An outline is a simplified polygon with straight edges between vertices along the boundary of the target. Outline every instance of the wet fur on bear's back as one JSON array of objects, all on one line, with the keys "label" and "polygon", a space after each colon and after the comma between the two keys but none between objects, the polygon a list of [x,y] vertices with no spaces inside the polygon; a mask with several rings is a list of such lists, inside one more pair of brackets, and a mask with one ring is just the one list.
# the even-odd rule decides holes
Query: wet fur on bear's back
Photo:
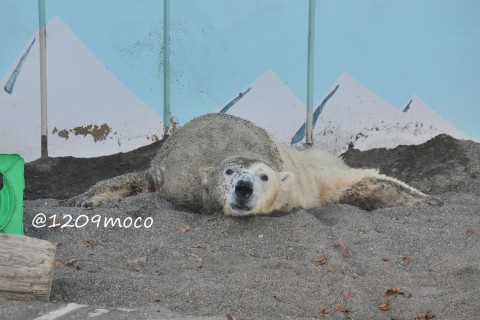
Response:
[{"label": "wet fur on bear's back", "polygon": [[201,179],[201,169],[209,167],[219,167],[222,161],[232,156],[241,155],[262,161],[278,172],[283,169],[283,162],[277,144],[265,130],[246,120],[233,116],[221,114],[209,114],[197,118],[191,121],[174,133],[163,145],[156,157],[152,160],[150,172],[154,182],[156,191],[163,198],[179,206],[196,211],[201,209],[204,204],[202,200]]}]

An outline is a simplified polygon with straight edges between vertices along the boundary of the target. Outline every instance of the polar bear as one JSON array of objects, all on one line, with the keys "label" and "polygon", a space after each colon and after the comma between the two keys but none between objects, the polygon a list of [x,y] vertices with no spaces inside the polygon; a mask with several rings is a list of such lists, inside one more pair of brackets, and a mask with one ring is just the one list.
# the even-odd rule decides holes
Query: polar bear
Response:
[{"label": "polar bear", "polygon": [[246,120],[226,114],[209,114],[192,120],[168,138],[152,161],[151,168],[143,172],[132,173],[99,182],[85,193],[67,200],[65,204],[73,206],[93,207],[141,192],[155,191],[163,198],[182,208],[197,212],[212,213],[221,212],[226,215],[238,217],[269,214],[280,211],[290,211],[297,208],[314,208],[325,204],[338,203],[350,204],[368,210],[399,205],[422,203],[440,205],[441,201],[428,196],[396,179],[380,174],[376,170],[350,168],[341,159],[320,150],[312,149],[299,151],[277,143],[265,130]]}]

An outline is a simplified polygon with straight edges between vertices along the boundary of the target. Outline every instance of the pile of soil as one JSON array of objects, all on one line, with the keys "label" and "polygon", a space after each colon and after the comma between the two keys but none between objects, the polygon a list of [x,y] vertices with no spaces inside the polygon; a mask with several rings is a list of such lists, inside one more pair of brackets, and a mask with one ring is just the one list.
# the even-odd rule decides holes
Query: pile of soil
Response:
[{"label": "pile of soil", "polygon": [[156,154],[163,144],[162,140],[129,152],[93,158],[77,158],[71,157],[43,158],[25,164],[25,182],[24,199],[28,200],[52,198],[59,199],[65,199],[84,192],[90,187],[99,181],[127,173],[132,172],[145,170],[150,167],[150,162]]},{"label": "pile of soil", "polygon": [[[400,146],[393,149],[382,148],[362,151],[352,148],[341,156],[349,166],[360,168],[377,168],[382,173],[399,179],[426,193],[438,194],[448,192],[465,192],[479,194],[480,190],[480,151],[479,144],[472,141],[464,141],[455,139],[447,135],[440,135],[420,145]],[[150,167],[150,162],[162,146],[163,141],[159,141],[152,144],[129,152],[94,158],[81,158],[65,157],[41,159],[25,164],[25,199],[30,200],[45,198],[65,199],[84,192],[96,182],[130,172],[141,171]]]},{"label": "pile of soil", "polygon": [[[154,193],[144,193],[92,209],[64,207],[57,200],[83,192],[96,181],[128,172],[146,169],[161,143],[123,154],[91,159],[64,158],[41,160],[26,164],[26,198],[25,205],[24,217],[25,235],[57,243],[50,304],[0,301],[3,318],[33,319],[73,304],[80,308],[61,318],[68,319],[90,318],[102,312],[104,319],[302,319],[478,319],[480,315],[478,288],[480,281],[480,223],[479,178],[480,144],[467,141],[460,141],[441,135],[420,146],[401,146],[391,150],[379,149],[362,152],[350,150],[343,156],[351,166],[379,167],[382,172],[397,177],[422,190],[429,189],[444,201],[444,206],[401,206],[368,212],[349,205],[338,204],[274,215],[241,219],[215,215],[204,215],[178,210]],[[46,223],[50,225],[54,218],[60,224],[55,227],[38,227],[33,224],[38,214],[46,216]],[[128,223],[136,219],[153,222],[150,227],[127,227]]]},{"label": "pile of soil", "polygon": [[374,168],[379,169],[381,173],[395,177],[420,190],[428,193],[437,194],[448,192],[465,192],[479,194],[480,190],[480,150],[478,142],[458,140],[443,134],[437,136],[421,145],[400,146],[390,149],[381,148],[362,151],[352,148],[341,156],[349,166],[360,168]]}]

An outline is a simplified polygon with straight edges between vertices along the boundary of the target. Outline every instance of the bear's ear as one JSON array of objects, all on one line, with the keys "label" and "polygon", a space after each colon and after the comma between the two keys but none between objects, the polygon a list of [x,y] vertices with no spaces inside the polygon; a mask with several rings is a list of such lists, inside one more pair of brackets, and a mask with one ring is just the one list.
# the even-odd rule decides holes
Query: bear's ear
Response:
[{"label": "bear's ear", "polygon": [[279,175],[280,187],[282,188],[286,188],[295,180],[295,176],[292,172],[286,171],[282,172],[280,172]]}]

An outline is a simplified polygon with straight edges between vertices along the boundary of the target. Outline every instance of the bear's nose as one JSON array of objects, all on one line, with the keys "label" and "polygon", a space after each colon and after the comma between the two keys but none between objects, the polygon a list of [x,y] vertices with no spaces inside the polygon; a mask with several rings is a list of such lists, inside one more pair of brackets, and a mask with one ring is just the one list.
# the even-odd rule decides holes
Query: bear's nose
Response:
[{"label": "bear's nose", "polygon": [[243,200],[249,199],[253,192],[253,187],[252,183],[248,181],[241,180],[239,181],[238,181],[235,187],[235,193],[237,197]]}]

